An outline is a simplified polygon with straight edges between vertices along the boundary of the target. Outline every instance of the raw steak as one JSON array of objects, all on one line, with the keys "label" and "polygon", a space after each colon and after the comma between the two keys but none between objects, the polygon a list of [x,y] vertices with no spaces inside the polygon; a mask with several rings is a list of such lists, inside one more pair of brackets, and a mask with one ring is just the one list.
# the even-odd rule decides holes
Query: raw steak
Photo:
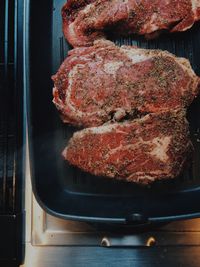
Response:
[{"label": "raw steak", "polygon": [[94,40],[105,37],[109,31],[120,33],[124,35],[135,33],[141,35],[145,35],[152,38],[157,35],[162,30],[168,30],[172,32],[184,31],[190,28],[194,23],[200,19],[200,0],[68,0],[62,9],[63,25],[64,34],[67,40],[74,46],[84,46],[91,45]]},{"label": "raw steak", "polygon": [[85,129],[74,134],[63,154],[64,158],[74,165],[89,173],[96,175],[125,180],[142,184],[147,184],[156,180],[174,178],[181,173],[191,155],[193,148],[189,136],[188,124],[185,118],[185,110],[173,112],[167,112],[159,114],[149,114],[140,119],[91,128]]},{"label": "raw steak", "polygon": [[54,97],[53,101],[60,112],[63,122],[78,126],[88,127],[101,125],[106,122],[112,119],[118,121],[127,115],[138,111],[144,113],[153,112],[159,112],[168,110],[188,107],[191,103],[198,92],[199,77],[196,76],[192,69],[188,60],[182,58],[178,58],[171,54],[165,51],[140,49],[135,47],[126,46],[118,47],[109,41],[96,41],[93,47],[77,48],[69,52],[69,55],[61,66],[56,75],[52,76],[55,83],[53,93]]}]

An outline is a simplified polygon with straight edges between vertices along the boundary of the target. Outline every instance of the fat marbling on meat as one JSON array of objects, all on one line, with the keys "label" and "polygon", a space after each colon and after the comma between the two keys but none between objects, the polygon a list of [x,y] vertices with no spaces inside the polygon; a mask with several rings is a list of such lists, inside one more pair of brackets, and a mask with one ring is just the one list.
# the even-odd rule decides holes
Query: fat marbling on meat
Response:
[{"label": "fat marbling on meat", "polygon": [[189,132],[188,123],[185,117],[185,110],[163,112],[158,114],[150,114],[138,119],[96,127],[85,129],[74,134],[63,153],[64,158],[71,164],[85,171],[98,176],[103,176],[115,179],[119,179],[142,184],[149,184],[156,180],[175,178],[179,175],[187,164],[192,152],[193,148],[192,144],[189,138]]},{"label": "fat marbling on meat", "polygon": [[163,30],[168,30],[172,32],[178,32],[185,31],[193,26],[193,24],[200,19],[200,0],[68,0],[62,9],[63,25],[63,31],[66,38],[74,47],[91,45],[97,39],[105,38],[107,34],[110,30],[115,33],[126,35],[134,33],[141,35],[144,35],[150,39],[159,34],[158,33]]},{"label": "fat marbling on meat", "polygon": [[69,56],[65,60],[59,69],[56,75],[53,76],[54,84],[54,88],[53,93],[54,97],[53,101],[60,113],[63,122],[77,126],[88,127],[101,125],[110,120],[119,121],[128,115],[136,111],[142,113],[155,113],[188,107],[197,95],[199,90],[199,77],[194,73],[188,60],[183,58],[179,58],[166,51],[156,50],[147,50],[129,46],[118,47],[109,41],[96,41],[92,47],[77,48],[69,52]]}]

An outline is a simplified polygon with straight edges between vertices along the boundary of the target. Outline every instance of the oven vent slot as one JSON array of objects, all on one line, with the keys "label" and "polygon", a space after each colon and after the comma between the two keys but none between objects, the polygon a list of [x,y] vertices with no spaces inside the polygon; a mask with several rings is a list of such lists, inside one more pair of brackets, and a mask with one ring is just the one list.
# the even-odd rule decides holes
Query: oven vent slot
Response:
[{"label": "oven vent slot", "polygon": [[15,107],[15,83],[16,43],[15,18],[16,20],[15,4],[15,0],[1,0],[0,3],[0,91],[1,95],[0,100],[0,214],[13,214],[15,207],[15,136],[15,114],[16,116]]}]

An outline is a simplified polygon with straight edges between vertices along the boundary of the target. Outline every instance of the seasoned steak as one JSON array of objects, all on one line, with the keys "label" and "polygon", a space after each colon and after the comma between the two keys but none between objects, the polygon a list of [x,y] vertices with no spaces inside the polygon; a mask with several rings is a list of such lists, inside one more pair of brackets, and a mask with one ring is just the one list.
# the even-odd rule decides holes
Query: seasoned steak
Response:
[{"label": "seasoned steak", "polygon": [[54,84],[54,88],[53,93],[54,97],[53,101],[60,112],[63,122],[78,126],[88,127],[101,125],[106,122],[112,119],[118,122],[128,114],[134,113],[135,111],[143,113],[154,113],[188,107],[198,93],[199,77],[196,76],[192,69],[188,60],[182,58],[178,58],[171,54],[165,51],[155,50],[147,50],[129,46],[116,47],[111,41],[98,41],[91,47],[77,48],[69,52],[69,55],[61,66],[56,75],[53,76]]},{"label": "seasoned steak", "polygon": [[147,36],[151,38],[155,36],[162,30],[168,30],[172,32],[184,31],[190,28],[194,23],[200,19],[200,0],[80,0],[68,0],[62,9],[63,25],[63,29],[65,37],[74,47],[91,45],[94,40],[105,37],[107,32],[111,30],[118,33],[125,35],[134,33]]},{"label": "seasoned steak", "polygon": [[185,110],[180,111],[166,112],[158,114],[149,114],[140,119],[91,128],[85,129],[74,134],[63,154],[64,158],[69,161],[69,163],[78,167],[85,171],[98,176],[102,176],[119,179],[142,184],[147,184],[156,180],[174,178],[180,174],[189,158],[193,148],[189,136],[188,123],[185,118]]}]

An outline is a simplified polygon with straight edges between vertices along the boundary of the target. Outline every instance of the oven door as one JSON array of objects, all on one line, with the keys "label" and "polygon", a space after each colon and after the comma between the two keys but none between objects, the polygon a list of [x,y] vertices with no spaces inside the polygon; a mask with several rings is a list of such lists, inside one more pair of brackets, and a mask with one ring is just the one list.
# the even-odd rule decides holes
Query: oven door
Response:
[{"label": "oven door", "polygon": [[19,0],[2,0],[0,3],[0,86],[1,93],[0,102],[0,234],[1,238],[0,251],[0,266],[19,266],[23,261],[24,247],[23,243],[24,221],[24,201],[23,197],[24,191],[24,163],[25,125],[23,82],[23,1]]}]

